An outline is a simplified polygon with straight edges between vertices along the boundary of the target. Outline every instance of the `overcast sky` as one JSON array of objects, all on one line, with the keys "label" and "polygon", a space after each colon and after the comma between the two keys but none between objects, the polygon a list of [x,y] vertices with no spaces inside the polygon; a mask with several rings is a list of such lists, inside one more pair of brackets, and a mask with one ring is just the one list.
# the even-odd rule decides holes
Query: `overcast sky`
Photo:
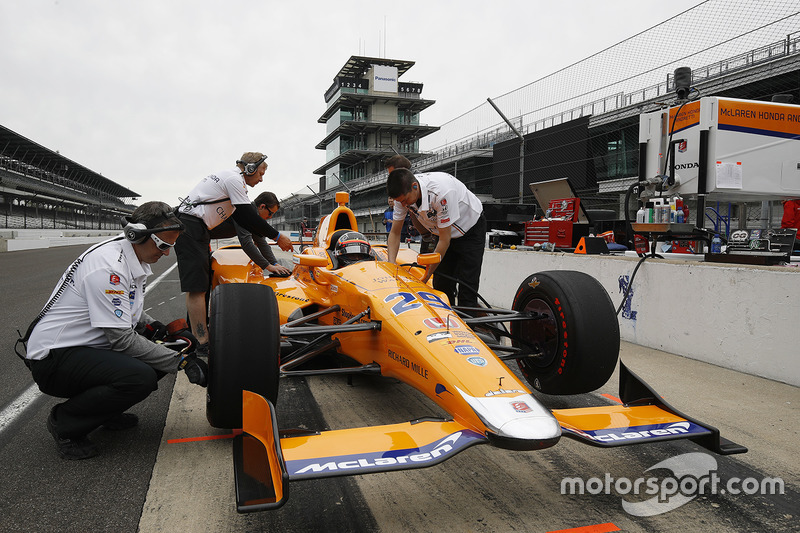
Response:
[{"label": "overcast sky", "polygon": [[161,200],[174,205],[206,174],[231,166],[243,151],[263,151],[270,156],[264,182],[250,191],[251,199],[266,189],[284,197],[319,181],[312,172],[325,162],[325,151],[313,148],[326,135],[325,125],[316,122],[325,110],[324,93],[350,55],[378,56],[417,62],[400,80],[424,82],[423,97],[437,102],[420,117],[424,124],[441,125],[493,97],[502,95],[582,59],[696,5],[699,0],[566,0],[559,2],[537,0],[375,1],[138,0],[133,2],[73,0],[0,0],[0,124],[142,195],[140,201]]}]

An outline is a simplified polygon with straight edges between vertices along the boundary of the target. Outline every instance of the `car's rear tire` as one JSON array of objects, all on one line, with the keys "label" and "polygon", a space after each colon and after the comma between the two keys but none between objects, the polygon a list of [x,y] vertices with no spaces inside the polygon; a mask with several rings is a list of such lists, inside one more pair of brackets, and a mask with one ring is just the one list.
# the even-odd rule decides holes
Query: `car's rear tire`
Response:
[{"label": "car's rear tire", "polygon": [[[535,389],[548,394],[559,395],[580,394],[596,390],[607,382],[616,367],[620,342],[618,320],[611,300],[604,287],[594,278],[578,271],[548,271],[530,275],[518,288],[512,307],[516,311],[534,312],[544,315],[543,319],[511,323],[511,334],[539,348],[540,357],[520,359],[519,366],[528,383]],[[515,340],[515,345],[527,350],[532,348]]]},{"label": "car's rear tire", "polygon": [[209,371],[206,412],[210,425],[219,428],[242,428],[242,390],[247,390],[260,394],[276,405],[278,392],[280,347],[279,318],[276,298],[272,289],[266,285],[250,284],[223,284],[216,287],[211,294],[209,325],[210,340]]}]

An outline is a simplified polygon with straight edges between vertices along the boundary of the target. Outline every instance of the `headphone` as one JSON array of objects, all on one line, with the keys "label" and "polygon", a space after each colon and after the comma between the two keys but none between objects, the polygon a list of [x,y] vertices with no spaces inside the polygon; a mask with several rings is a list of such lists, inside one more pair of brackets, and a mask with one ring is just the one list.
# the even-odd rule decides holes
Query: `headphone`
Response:
[{"label": "headphone", "polygon": [[[183,225],[174,225],[151,228],[140,222],[133,222],[130,217],[124,216],[120,218],[123,226],[123,232],[127,240],[134,244],[139,244],[145,241],[152,234],[168,231],[183,230]],[[168,217],[172,213],[165,213],[149,222],[153,225],[166,221]]]},{"label": "headphone", "polygon": [[237,160],[236,163],[244,165],[244,172],[243,170],[244,175],[249,176],[255,174],[262,163],[267,159],[267,155],[263,155],[258,161],[250,163],[246,163],[241,160]]}]

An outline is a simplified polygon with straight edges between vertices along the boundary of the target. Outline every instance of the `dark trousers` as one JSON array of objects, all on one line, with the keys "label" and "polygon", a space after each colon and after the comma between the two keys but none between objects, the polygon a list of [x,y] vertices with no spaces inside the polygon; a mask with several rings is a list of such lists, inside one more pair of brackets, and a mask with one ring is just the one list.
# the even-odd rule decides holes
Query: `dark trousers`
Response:
[{"label": "dark trousers", "polygon": [[[451,239],[449,246],[442,261],[434,272],[433,279],[434,288],[443,292],[449,297],[451,305],[455,305],[456,293],[458,297],[458,305],[466,307],[478,307],[477,295],[485,246],[486,220],[483,213],[474,226],[461,237]],[[459,283],[443,276],[459,279]]]},{"label": "dark trousers", "polygon": [[60,437],[73,439],[82,437],[141,401],[157,388],[157,380],[165,374],[134,358],[111,350],[83,347],[52,349],[46,359],[29,362],[33,377],[42,392],[49,395],[69,399],[57,406],[54,412],[56,429]]}]

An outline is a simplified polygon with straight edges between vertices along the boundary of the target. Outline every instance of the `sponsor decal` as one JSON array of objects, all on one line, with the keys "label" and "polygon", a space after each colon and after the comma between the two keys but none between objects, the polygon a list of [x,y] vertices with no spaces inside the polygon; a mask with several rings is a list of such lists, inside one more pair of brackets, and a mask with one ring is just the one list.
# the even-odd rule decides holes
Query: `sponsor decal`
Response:
[{"label": "sponsor decal", "polygon": [[485,395],[486,397],[490,397],[503,394],[523,394],[526,392],[521,390],[515,389],[503,389],[501,388],[497,390],[488,391]]},{"label": "sponsor decal", "polygon": [[423,324],[430,329],[443,329],[458,328],[460,327],[458,323],[455,319],[449,319],[445,320],[437,317],[430,317],[423,320]]},{"label": "sponsor decal", "polygon": [[110,284],[115,286],[120,284],[120,278],[119,276],[115,274],[111,274],[109,280]]},{"label": "sponsor decal", "polygon": [[569,428],[563,428],[564,430],[593,441],[605,443],[621,443],[628,440],[645,440],[676,435],[680,435],[703,434],[709,431],[703,427],[688,421],[682,421],[682,422],[637,426],[630,428],[602,429],[598,430],[580,430]]},{"label": "sponsor decal", "polygon": [[388,357],[410,370],[419,375],[425,379],[428,379],[428,370],[417,363],[412,361],[398,353],[392,350],[388,350]]},{"label": "sponsor decal", "polygon": [[474,355],[480,353],[479,349],[473,346],[469,345],[458,345],[454,347],[454,351],[461,355]]},{"label": "sponsor decal", "polygon": [[452,337],[450,336],[452,335],[448,332],[439,332],[437,333],[429,334],[427,337],[427,342],[430,343],[435,341],[444,339]]},{"label": "sponsor decal", "polygon": [[446,223],[450,221],[450,220],[449,216],[448,218],[444,218],[439,221],[442,223]]},{"label": "sponsor decal", "polygon": [[511,402],[511,405],[513,409],[517,412],[522,413],[527,413],[532,411],[532,410],[528,405],[527,403],[520,401],[514,401],[516,402]]},{"label": "sponsor decal", "polygon": [[111,299],[111,303],[115,306],[120,306],[121,304],[121,299],[117,297],[115,297]]},{"label": "sponsor decal", "polygon": [[687,149],[687,142],[685,139],[678,144],[678,150],[680,153],[684,153]]},{"label": "sponsor decal", "polygon": [[115,290],[107,289],[109,290],[105,290],[105,294],[120,295],[124,295],[126,291],[122,290]]},{"label": "sponsor decal", "polygon": [[123,314],[122,310],[118,309],[117,308],[114,312],[114,313],[118,318],[122,318]]},{"label": "sponsor decal", "polygon": [[351,474],[358,472],[380,471],[411,468],[428,466],[442,461],[454,455],[466,447],[485,440],[483,436],[471,430],[463,430],[451,434],[436,443],[425,445],[419,448],[371,452],[356,454],[289,461],[285,462],[290,477],[300,478],[324,476],[331,472],[346,471]]},{"label": "sponsor decal", "polygon": [[339,287],[335,285],[330,285],[330,291],[333,293],[338,293]]},{"label": "sponsor decal", "polygon": [[441,205],[443,206],[447,205],[447,203],[446,199],[443,198],[441,201]]},{"label": "sponsor decal", "polygon": [[466,359],[469,363],[475,366],[481,367],[485,367],[487,365],[487,361],[482,357],[474,356]]},{"label": "sponsor decal", "polygon": [[277,292],[275,293],[276,297],[305,303],[310,301],[306,298],[302,298],[285,293],[281,292]]}]

